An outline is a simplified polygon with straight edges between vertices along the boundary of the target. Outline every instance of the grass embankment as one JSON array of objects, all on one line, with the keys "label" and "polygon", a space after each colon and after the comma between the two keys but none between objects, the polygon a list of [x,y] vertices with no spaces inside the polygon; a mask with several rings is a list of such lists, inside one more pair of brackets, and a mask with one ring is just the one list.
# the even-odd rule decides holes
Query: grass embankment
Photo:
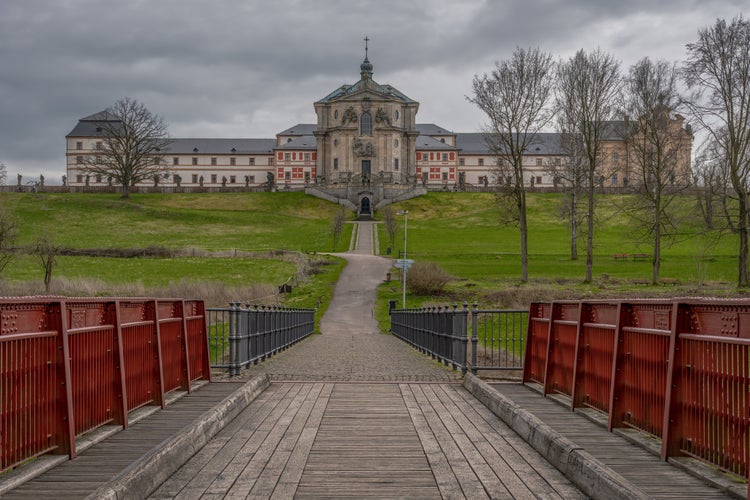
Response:
[{"label": "grass embankment", "polygon": [[[29,250],[40,236],[45,236],[68,253],[83,250],[86,256],[64,255],[57,257],[51,293],[67,295],[156,295],[199,296],[212,305],[222,305],[231,299],[243,301],[262,297],[267,303],[275,303],[277,286],[290,280],[296,287],[283,298],[282,304],[297,307],[315,307],[319,302],[325,306],[332,295],[332,288],[343,266],[342,260],[314,254],[333,250],[329,226],[338,206],[300,193],[251,193],[133,195],[126,201],[115,195],[2,193],[0,198],[3,208],[17,218],[19,230],[17,244],[22,250],[3,273],[1,287],[4,294],[43,294],[43,271],[36,257]],[[132,254],[133,248],[157,257],[127,258],[95,256],[115,253]],[[335,250],[342,251],[348,247],[351,225],[347,224]]]},{"label": "grass embankment", "polygon": [[[468,301],[491,307],[527,307],[529,301],[557,298],[705,295],[734,296],[743,294],[736,287],[738,236],[730,234],[704,234],[693,200],[688,195],[678,200],[678,234],[662,246],[661,278],[667,278],[668,284],[646,285],[641,282],[651,280],[652,267],[651,260],[614,259],[615,254],[653,253],[648,237],[626,213],[629,197],[618,195],[601,196],[597,200],[597,218],[594,236],[594,283],[584,284],[586,234],[579,235],[579,259],[571,261],[569,227],[560,217],[561,194],[527,194],[528,211],[529,283],[520,284],[520,253],[519,232],[516,227],[499,225],[500,214],[492,194],[446,193],[431,193],[393,206],[394,210],[409,210],[407,257],[437,263],[456,278],[446,288],[446,293],[438,297],[407,297],[407,307]],[[380,286],[378,314],[381,320],[387,318],[387,299],[397,299],[401,308],[400,275],[395,272],[393,282]],[[387,234],[381,224],[379,237],[382,253],[390,245]],[[403,248],[403,233],[399,232],[394,241],[395,251]]]}]

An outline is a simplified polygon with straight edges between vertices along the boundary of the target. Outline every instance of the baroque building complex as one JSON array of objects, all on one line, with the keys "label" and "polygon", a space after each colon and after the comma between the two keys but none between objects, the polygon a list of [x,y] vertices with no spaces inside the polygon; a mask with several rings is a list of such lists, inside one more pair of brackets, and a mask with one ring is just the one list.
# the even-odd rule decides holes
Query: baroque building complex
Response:
[{"label": "baroque building complex", "polygon": [[[354,207],[368,212],[371,206],[431,190],[492,189],[504,181],[497,173],[498,157],[488,146],[483,133],[454,132],[440,125],[416,122],[420,104],[390,85],[382,85],[373,80],[373,66],[366,53],[360,68],[360,79],[352,85],[343,85],[314,103],[318,123],[298,124],[276,134],[275,138],[202,139],[174,138],[167,150],[160,151],[167,170],[149,186],[180,188],[184,190],[246,188],[288,190],[306,189],[314,194],[340,201],[349,200]],[[72,188],[107,187],[112,180],[87,174],[84,163],[85,155],[95,155],[102,138],[101,122],[111,115],[101,112],[81,119],[66,137],[67,183]],[[525,185],[540,188],[557,186],[559,181],[553,170],[566,160],[560,133],[540,133],[525,157]],[[603,142],[604,155],[599,180],[603,187],[622,187],[635,180],[637,175],[626,144],[618,130],[617,121],[612,123]],[[671,124],[690,139],[680,146],[681,158],[673,175],[674,182],[687,182],[689,178],[692,135],[679,115],[669,116]]]}]

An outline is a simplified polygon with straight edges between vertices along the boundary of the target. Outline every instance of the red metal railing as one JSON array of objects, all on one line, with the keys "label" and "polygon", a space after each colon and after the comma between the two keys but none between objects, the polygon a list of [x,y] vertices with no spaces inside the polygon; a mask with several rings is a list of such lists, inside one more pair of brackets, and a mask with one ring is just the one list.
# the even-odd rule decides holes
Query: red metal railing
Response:
[{"label": "red metal railing", "polygon": [[[662,439],[662,458],[678,455],[691,455],[741,476],[747,476],[750,470],[750,300],[644,301],[592,301],[531,304],[524,375],[524,381],[542,384],[545,393],[556,392],[571,395],[571,407],[589,406],[609,415],[609,428],[631,426]],[[538,377],[540,366],[545,366],[542,378]]]},{"label": "red metal railing", "polygon": [[11,468],[28,459],[49,452],[75,455],[75,437],[105,424],[113,423],[127,427],[129,411],[147,404],[163,405],[164,392],[177,388],[189,389],[189,381],[201,378],[210,379],[203,301],[136,299],[90,299],[30,298],[26,299],[0,299],[0,471]]}]

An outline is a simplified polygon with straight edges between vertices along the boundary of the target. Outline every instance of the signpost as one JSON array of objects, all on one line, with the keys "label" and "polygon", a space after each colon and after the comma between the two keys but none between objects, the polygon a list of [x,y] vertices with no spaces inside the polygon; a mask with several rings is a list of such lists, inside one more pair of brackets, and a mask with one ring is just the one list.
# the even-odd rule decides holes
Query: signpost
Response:
[{"label": "signpost", "polygon": [[414,260],[412,259],[397,259],[394,265],[394,267],[401,269],[405,269],[407,271],[410,269],[414,262]]}]

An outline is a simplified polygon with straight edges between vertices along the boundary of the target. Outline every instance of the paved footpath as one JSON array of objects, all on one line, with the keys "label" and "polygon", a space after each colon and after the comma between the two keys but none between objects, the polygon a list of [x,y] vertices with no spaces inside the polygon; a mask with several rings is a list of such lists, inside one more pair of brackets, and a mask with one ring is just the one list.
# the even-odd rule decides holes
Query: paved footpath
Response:
[{"label": "paved footpath", "polygon": [[260,364],[241,372],[244,378],[266,373],[274,383],[153,494],[151,498],[329,498],[333,497],[430,498],[582,498],[583,494],[459,384],[460,375],[423,355],[396,338],[380,333],[372,311],[376,288],[391,266],[390,260],[372,255],[373,223],[360,223],[355,250],[341,255],[349,262],[337,284],[333,301],[321,324],[322,332]]}]

